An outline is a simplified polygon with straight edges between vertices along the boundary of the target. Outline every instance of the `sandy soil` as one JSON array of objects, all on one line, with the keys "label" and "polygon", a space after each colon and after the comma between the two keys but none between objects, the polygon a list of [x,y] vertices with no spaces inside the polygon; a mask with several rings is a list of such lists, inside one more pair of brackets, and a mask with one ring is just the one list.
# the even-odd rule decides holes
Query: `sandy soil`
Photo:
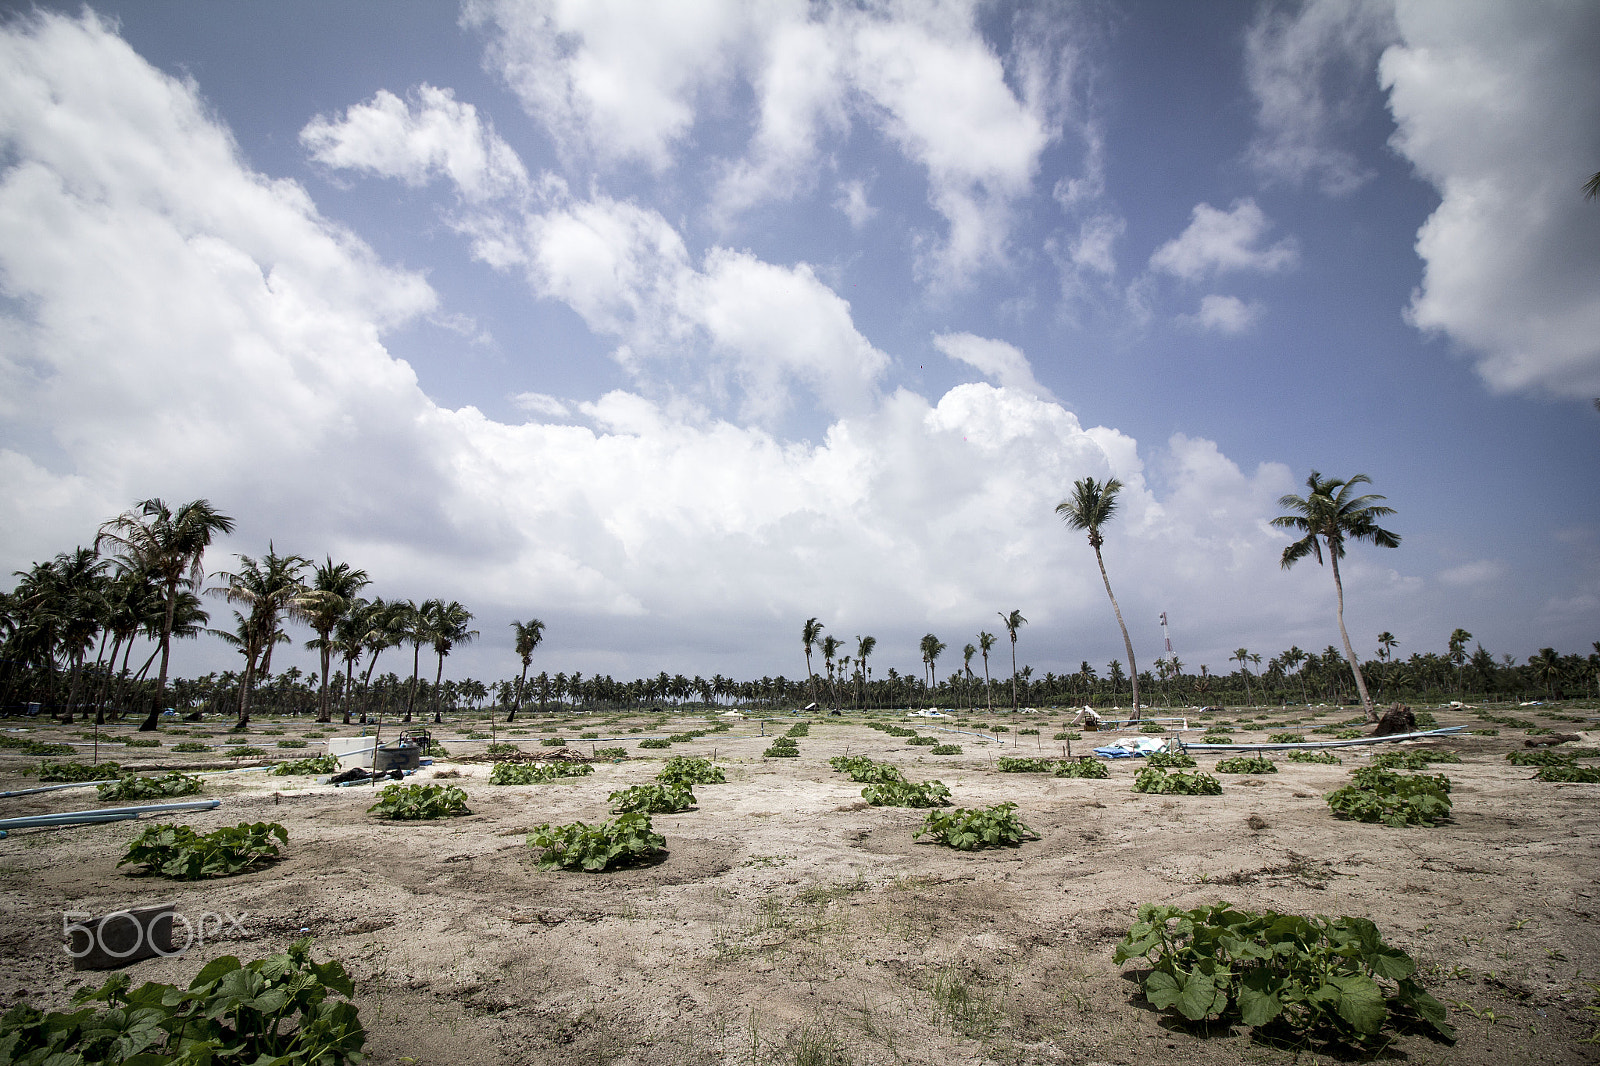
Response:
[{"label": "sandy soil", "polygon": [[[281,821],[291,834],[281,862],[253,874],[195,884],[134,877],[115,866],[138,822],[18,831],[0,846],[0,1002],[56,1006],[93,974],[74,973],[60,946],[62,909],[96,912],[170,899],[183,914],[246,912],[242,927],[176,958],[134,963],[132,978],[186,983],[206,960],[224,954],[260,958],[310,930],[320,957],[339,957],[354,975],[374,1063],[746,1064],[1316,1062],[1328,1055],[1259,1043],[1246,1028],[1191,1030],[1149,1007],[1112,953],[1142,901],[1196,905],[1225,899],[1245,908],[1365,916],[1420,963],[1425,985],[1454,1008],[1455,1046],[1403,1034],[1383,1057],[1418,1063],[1592,1062],[1600,966],[1597,785],[1546,785],[1502,757],[1523,742],[1522,730],[1418,743],[1454,749],[1454,820],[1436,829],[1399,829],[1334,820],[1323,800],[1366,756],[1345,750],[1343,767],[1281,762],[1276,776],[1225,776],[1221,797],[1154,797],[1130,792],[1136,760],[1120,760],[1104,782],[995,772],[995,754],[1058,754],[1062,716],[1021,716],[1013,730],[1036,724],[1044,738],[1009,736],[1004,749],[963,736],[964,755],[939,757],[851,721],[815,719],[799,759],[764,759],[754,723],[660,752],[636,748],[644,716],[585,728],[624,738],[632,760],[598,764],[592,776],[531,786],[490,787],[487,765],[445,761],[411,779],[457,770],[474,814],[428,823],[385,823],[366,813],[371,792],[255,773],[207,779],[220,809],[183,818],[199,832],[244,821]],[[538,870],[523,835],[536,824],[603,820],[609,791],[650,780],[664,756],[714,751],[729,782],[697,788],[698,810],[654,818],[671,852],[659,865],[598,875]],[[963,807],[1012,801],[1041,838],[1017,848],[965,854],[913,840],[921,813],[869,807],[826,759],[849,751],[895,762],[913,779],[938,777]],[[0,817],[97,807],[92,788],[7,799]],[[167,749],[102,749],[102,756],[146,767],[195,760]],[[38,760],[3,755],[0,787],[27,788]],[[458,758],[482,748],[445,727],[440,738]],[[310,723],[255,723],[297,735]],[[1302,714],[1272,712],[1275,721],[1317,724]],[[1483,723],[1439,710],[1441,725]],[[1327,709],[1322,724],[1350,716]]]}]

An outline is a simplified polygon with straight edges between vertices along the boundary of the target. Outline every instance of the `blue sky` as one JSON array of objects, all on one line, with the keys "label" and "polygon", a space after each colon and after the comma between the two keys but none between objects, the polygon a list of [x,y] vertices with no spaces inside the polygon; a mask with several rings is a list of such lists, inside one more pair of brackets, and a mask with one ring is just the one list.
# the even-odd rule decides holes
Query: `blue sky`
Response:
[{"label": "blue sky", "polygon": [[[1440,651],[1459,625],[1497,654],[1587,650],[1600,635],[1600,497],[1591,489],[1600,421],[1600,208],[1579,190],[1600,165],[1600,12],[1591,3],[1417,2],[973,4],[465,4],[19,6],[0,26],[0,560],[7,572],[91,538],[98,523],[145,497],[207,498],[239,521],[208,567],[276,547],[366,567],[382,596],[459,598],[477,613],[483,640],[451,657],[452,674],[511,674],[508,620],[538,615],[549,625],[536,670],[801,675],[800,623],[816,615],[838,636],[877,635],[876,669],[918,673],[917,638],[930,630],[958,650],[1014,607],[1031,619],[1018,652],[1040,674],[1125,657],[1088,545],[1051,513],[1076,478],[1118,476],[1126,485],[1105,555],[1141,664],[1161,654],[1160,611],[1186,664],[1226,671],[1230,652],[1336,644],[1330,576],[1311,562],[1282,573],[1276,501],[1309,473],[1368,474],[1393,508],[1400,549],[1353,548],[1346,570],[1351,638],[1368,655],[1385,628],[1409,651]],[[235,658],[214,639],[183,648],[179,669],[225,668]]]}]

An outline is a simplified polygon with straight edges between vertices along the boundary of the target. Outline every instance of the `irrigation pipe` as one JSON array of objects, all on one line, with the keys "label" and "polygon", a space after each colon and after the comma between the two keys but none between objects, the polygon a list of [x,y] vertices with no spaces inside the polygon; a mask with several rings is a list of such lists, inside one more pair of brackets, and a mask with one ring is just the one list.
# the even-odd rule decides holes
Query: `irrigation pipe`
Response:
[{"label": "irrigation pipe", "polygon": [[[121,778],[113,778],[97,781],[77,782],[36,787],[27,789],[0,792],[0,799],[68,789],[80,788],[115,783]],[[224,770],[202,771],[192,775],[201,777],[271,770],[273,766],[259,766]],[[151,768],[149,772],[158,772],[158,768]]]},{"label": "irrigation pipe", "polygon": [[210,810],[220,806],[221,800],[209,800],[131,807],[109,808],[7,819],[0,820],[0,832],[24,828],[53,827],[136,819],[146,814],[188,811]]}]

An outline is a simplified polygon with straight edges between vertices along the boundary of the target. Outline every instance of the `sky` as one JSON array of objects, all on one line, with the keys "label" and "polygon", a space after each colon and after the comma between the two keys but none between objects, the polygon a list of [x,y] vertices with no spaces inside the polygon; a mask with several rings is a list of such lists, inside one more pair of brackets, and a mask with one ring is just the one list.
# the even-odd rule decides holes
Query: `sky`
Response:
[{"label": "sky", "polygon": [[[948,644],[939,673],[1013,608],[1027,617],[1016,652],[1039,676],[1127,657],[1090,546],[1053,513],[1079,477],[1122,481],[1103,556],[1143,670],[1165,652],[1160,614],[1186,670],[1232,671],[1231,654],[1337,645],[1332,575],[1312,559],[1283,571],[1279,496],[1303,491],[1307,475],[1369,476],[1400,547],[1352,546],[1342,566],[1352,642],[1367,657],[1387,629],[1401,654],[1441,651],[1457,626],[1497,655],[1588,651],[1600,635],[1600,204],[1581,189],[1600,166],[1600,7],[1587,0],[1322,0],[1204,4],[576,0],[237,5],[169,0],[83,4],[6,5],[0,40],[0,560],[6,574],[93,539],[98,525],[146,498],[207,499],[237,525],[205,558],[214,573],[272,548],[363,567],[377,596],[462,601],[482,636],[447,660],[446,676],[513,677],[510,620],[546,622],[533,671],[804,677],[801,625],[812,616],[846,644],[875,635],[874,673],[921,673],[918,638],[931,631]],[[237,667],[238,654],[209,637],[176,648],[178,673]],[[301,631],[273,665],[312,665]]]}]

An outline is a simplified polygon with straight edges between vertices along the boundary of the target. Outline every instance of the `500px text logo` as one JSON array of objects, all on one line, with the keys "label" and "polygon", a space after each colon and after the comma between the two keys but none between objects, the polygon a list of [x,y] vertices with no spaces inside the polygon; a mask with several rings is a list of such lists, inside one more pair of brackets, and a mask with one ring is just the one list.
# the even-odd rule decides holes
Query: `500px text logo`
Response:
[{"label": "500px text logo", "polygon": [[[96,951],[111,959],[123,959],[150,953],[167,957],[180,955],[196,944],[203,945],[209,935],[214,941],[225,935],[247,937],[248,931],[243,924],[250,912],[235,915],[230,910],[220,914],[204,911],[194,923],[184,914],[165,908],[120,909],[88,922],[80,920],[94,918],[88,911],[62,911],[66,954],[79,960]],[[174,945],[174,925],[180,921],[185,929],[185,938],[181,946]],[[164,923],[165,931],[156,929]]]}]

